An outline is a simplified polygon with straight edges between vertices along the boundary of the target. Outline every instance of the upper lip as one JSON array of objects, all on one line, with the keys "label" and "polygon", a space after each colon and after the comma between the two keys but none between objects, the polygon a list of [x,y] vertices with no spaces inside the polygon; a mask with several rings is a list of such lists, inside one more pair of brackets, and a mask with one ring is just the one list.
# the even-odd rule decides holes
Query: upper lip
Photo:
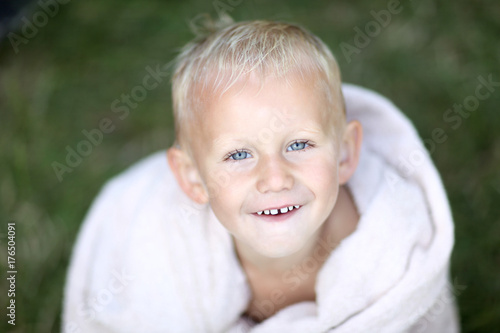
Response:
[{"label": "upper lip", "polygon": [[297,204],[281,204],[283,205],[278,205],[263,209],[257,211],[271,210],[274,209],[278,209],[278,210],[282,208],[293,206],[301,206]]}]

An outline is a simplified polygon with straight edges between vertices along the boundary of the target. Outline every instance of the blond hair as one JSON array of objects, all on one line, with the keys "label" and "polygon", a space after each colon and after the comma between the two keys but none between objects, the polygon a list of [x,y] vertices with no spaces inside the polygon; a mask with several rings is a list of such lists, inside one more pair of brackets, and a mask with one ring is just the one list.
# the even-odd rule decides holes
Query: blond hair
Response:
[{"label": "blond hair", "polygon": [[329,49],[319,38],[300,26],[287,23],[267,21],[253,21],[236,23],[228,22],[226,17],[225,27],[220,28],[220,22],[205,24],[209,33],[187,44],[176,59],[176,65],[172,81],[173,107],[177,142],[182,144],[183,139],[187,139],[185,133],[189,134],[189,124],[196,123],[195,113],[201,111],[204,102],[202,96],[207,93],[211,96],[222,95],[240,79],[252,73],[257,73],[263,79],[268,76],[288,79],[292,73],[303,79],[313,76],[324,90],[329,103],[333,121],[336,128],[345,122],[345,112],[341,84],[340,72],[336,61]]}]

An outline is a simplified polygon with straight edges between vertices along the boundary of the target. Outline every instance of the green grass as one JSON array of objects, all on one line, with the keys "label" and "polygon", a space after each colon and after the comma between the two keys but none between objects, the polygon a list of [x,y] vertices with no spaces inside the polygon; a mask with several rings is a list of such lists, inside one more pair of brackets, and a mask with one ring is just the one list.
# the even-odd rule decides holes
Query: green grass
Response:
[{"label": "green grass", "polygon": [[[59,332],[62,293],[69,255],[80,224],[92,200],[105,181],[142,157],[169,146],[173,140],[170,87],[166,80],[122,120],[110,110],[112,102],[142,82],[146,67],[167,64],[191,37],[187,24],[188,20],[201,13],[217,14],[211,1],[73,1],[61,7],[59,13],[16,53],[7,39],[0,43],[0,155],[0,208],[1,232],[5,237],[7,221],[16,220],[17,236],[17,260],[16,327],[6,325],[4,300],[0,330],[12,332]],[[436,2],[428,0],[402,1],[403,9],[369,44],[347,62],[339,46],[341,42],[353,43],[355,26],[362,28],[372,19],[370,12],[387,8],[387,1],[334,2],[330,1],[282,1],[244,0],[229,13],[237,20],[265,18],[292,21],[302,24],[322,38],[337,56],[345,81],[368,87],[387,95],[411,118],[423,138],[430,138],[433,128],[442,128],[449,138],[436,146],[432,156],[442,175],[449,197],[456,225],[456,244],[452,260],[452,276],[468,288],[458,297],[463,332],[495,332],[500,325],[500,154],[499,115],[500,89],[495,90],[456,130],[443,120],[444,112],[475,92],[478,75],[500,81],[499,61],[500,3],[493,1],[470,1]],[[110,117],[116,126],[71,173],[64,174],[62,182],[58,181],[51,164],[55,161],[64,163],[67,145],[73,148],[84,138],[82,131],[96,128],[102,118]],[[0,262],[3,272],[6,266],[5,240],[3,236]],[[0,283],[3,301],[7,282],[3,277]]]}]

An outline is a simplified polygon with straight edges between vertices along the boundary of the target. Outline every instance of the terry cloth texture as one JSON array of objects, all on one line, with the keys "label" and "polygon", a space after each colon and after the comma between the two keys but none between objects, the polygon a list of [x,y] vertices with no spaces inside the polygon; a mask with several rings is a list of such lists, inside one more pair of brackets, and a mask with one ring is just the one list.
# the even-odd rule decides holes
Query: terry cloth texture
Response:
[{"label": "terry cloth texture", "polygon": [[252,332],[256,333],[295,332],[459,332],[452,286],[448,283],[449,261],[453,243],[453,224],[448,202],[440,177],[410,121],[387,99],[371,91],[352,85],[343,85],[348,118],[358,120],[363,124],[364,136],[359,167],[348,185],[361,216],[357,229],[334,249],[319,272],[316,282],[316,302],[303,302],[286,307],[260,324],[253,323],[241,317],[251,298],[251,291],[236,255],[231,237],[217,220],[209,206],[199,206],[190,201],[179,188],[167,163],[165,152],[155,154],[143,160],[109,182],[95,200],[83,224],[74,249],[66,283],[63,318],[63,332]]}]

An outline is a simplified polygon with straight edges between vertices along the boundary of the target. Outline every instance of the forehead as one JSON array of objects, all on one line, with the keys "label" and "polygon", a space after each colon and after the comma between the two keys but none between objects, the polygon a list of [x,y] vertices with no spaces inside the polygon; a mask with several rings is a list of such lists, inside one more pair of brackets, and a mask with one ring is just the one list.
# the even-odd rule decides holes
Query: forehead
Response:
[{"label": "forehead", "polygon": [[245,141],[258,139],[260,135],[268,137],[291,131],[297,131],[313,133],[328,132],[332,125],[330,115],[333,111],[325,92],[321,87],[317,80],[298,77],[260,79],[257,75],[250,75],[244,80],[240,80],[224,93],[214,94],[205,93],[198,114],[199,131],[195,134],[196,138],[202,141],[204,146],[240,140]]}]

